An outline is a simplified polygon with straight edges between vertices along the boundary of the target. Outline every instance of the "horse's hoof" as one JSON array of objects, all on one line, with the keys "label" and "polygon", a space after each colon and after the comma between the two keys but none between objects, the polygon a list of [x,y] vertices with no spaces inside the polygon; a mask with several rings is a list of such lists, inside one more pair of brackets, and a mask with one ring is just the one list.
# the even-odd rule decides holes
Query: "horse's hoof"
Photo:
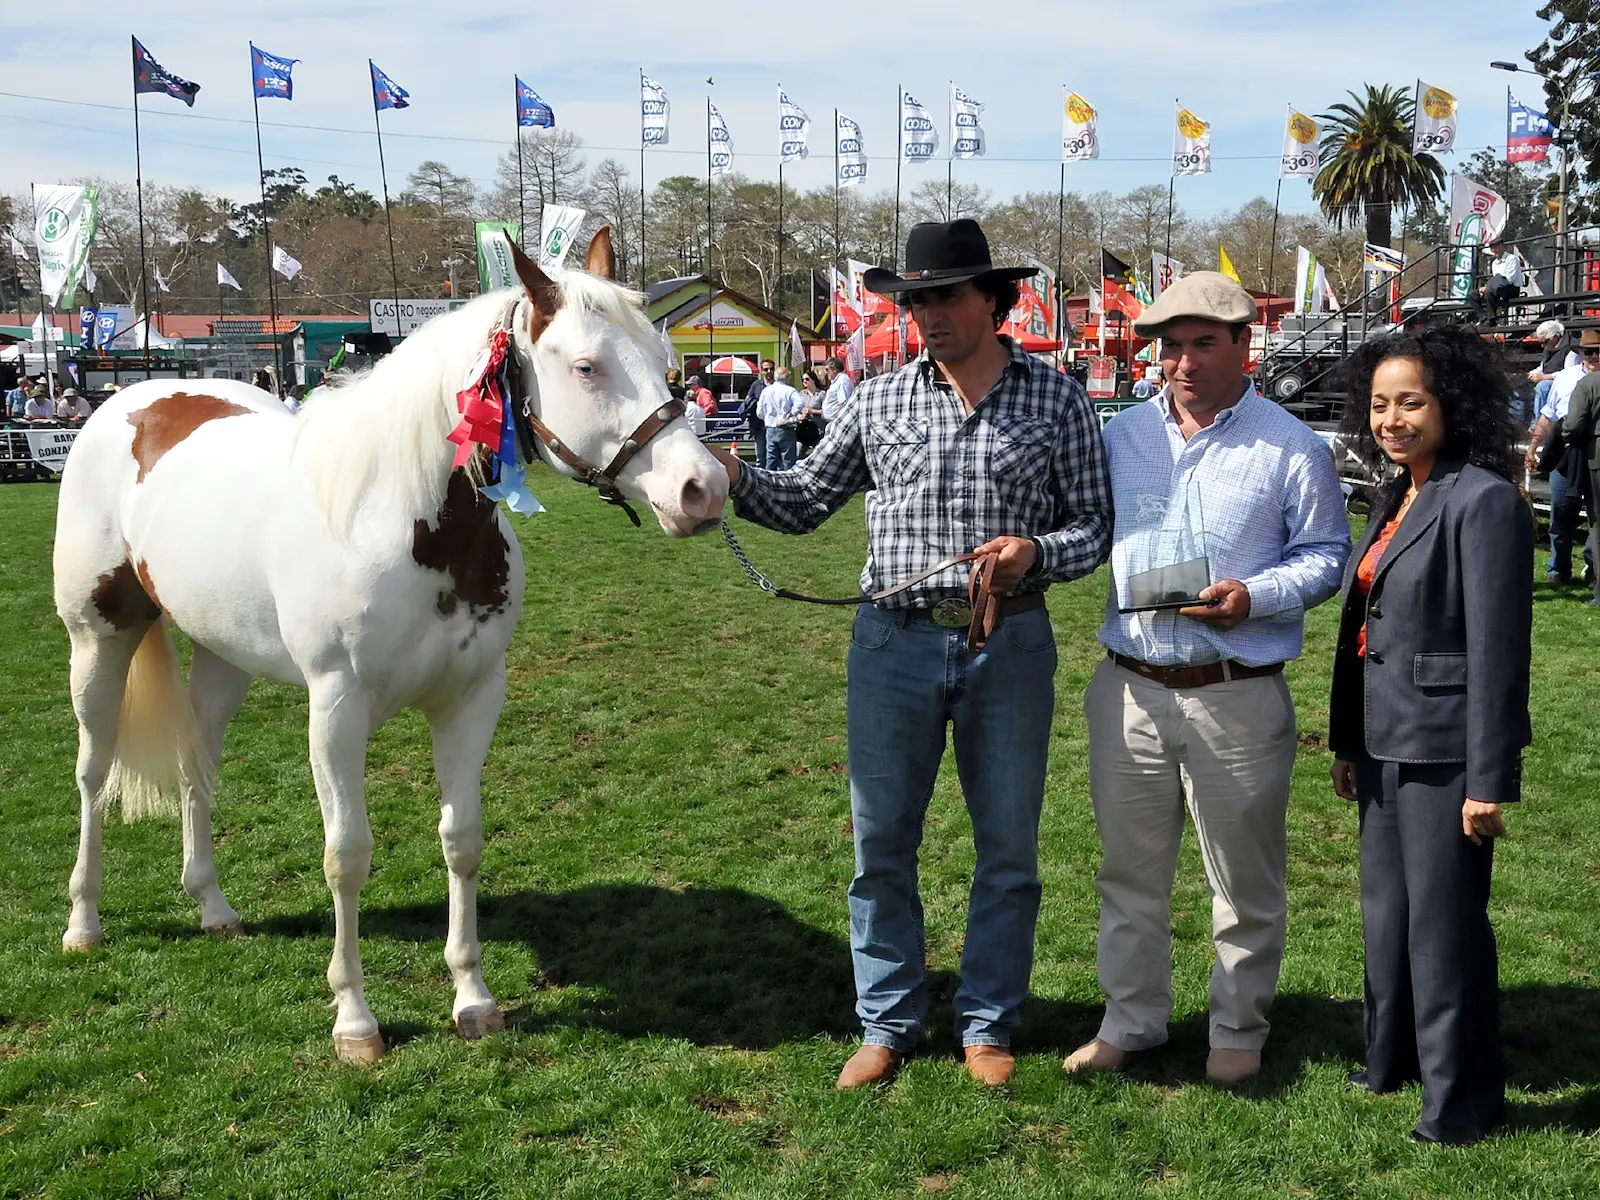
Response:
[{"label": "horse's hoof", "polygon": [[203,925],[201,930],[204,935],[225,938],[242,937],[244,932],[243,921],[236,917],[233,920],[219,924],[209,925]]},{"label": "horse's hoof", "polygon": [[342,1062],[362,1064],[376,1062],[385,1054],[385,1047],[381,1034],[376,1033],[367,1037],[350,1037],[335,1035],[334,1041],[337,1058]]},{"label": "horse's hoof", "polygon": [[461,1038],[476,1039],[505,1028],[504,1016],[495,1005],[485,1005],[462,1010],[455,1018],[456,1029]]},{"label": "horse's hoof", "polygon": [[81,934],[67,933],[62,940],[62,949],[64,953],[85,953],[96,949],[101,945],[102,937],[98,934]]}]

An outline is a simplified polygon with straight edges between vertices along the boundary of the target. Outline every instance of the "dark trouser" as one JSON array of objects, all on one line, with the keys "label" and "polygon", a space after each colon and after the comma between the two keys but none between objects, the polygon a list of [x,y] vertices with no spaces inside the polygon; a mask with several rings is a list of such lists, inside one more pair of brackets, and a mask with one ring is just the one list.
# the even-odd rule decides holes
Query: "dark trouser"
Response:
[{"label": "dark trouser", "polygon": [[[1551,497],[1549,573],[1564,580],[1570,579],[1572,572],[1572,550],[1580,517],[1584,503],[1584,478],[1569,479],[1558,470],[1552,470],[1549,476]],[[1588,566],[1593,566],[1591,538],[1584,548],[1584,561]]]},{"label": "dark trouser", "polygon": [[1481,299],[1480,312],[1486,315],[1491,315],[1497,310],[1506,307],[1508,301],[1519,296],[1521,291],[1519,286],[1507,280],[1495,277],[1487,284]]},{"label": "dark trouser", "polygon": [[1360,817],[1361,900],[1365,949],[1365,1022],[1368,1087],[1383,1093],[1420,1078],[1424,1092],[1418,1133],[1442,1141],[1472,1141],[1486,1134],[1504,1115],[1504,1070],[1498,1011],[1499,997],[1496,943],[1488,917],[1493,851],[1491,839],[1475,846],[1462,832],[1461,809],[1465,796],[1465,764],[1405,764],[1377,762],[1363,755],[1357,764]]},{"label": "dark trouser", "polygon": [[766,431],[764,423],[752,414],[748,419],[749,430],[754,441],[755,457],[755,465],[764,467],[767,461],[766,440]]}]

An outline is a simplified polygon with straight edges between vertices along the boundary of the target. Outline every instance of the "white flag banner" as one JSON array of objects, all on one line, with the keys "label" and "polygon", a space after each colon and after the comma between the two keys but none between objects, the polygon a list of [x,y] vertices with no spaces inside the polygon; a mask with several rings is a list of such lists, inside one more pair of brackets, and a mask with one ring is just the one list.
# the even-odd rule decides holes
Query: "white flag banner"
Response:
[{"label": "white flag banner", "polygon": [[900,158],[906,162],[927,162],[936,155],[939,143],[937,128],[927,109],[910,94],[902,89],[900,107]]},{"label": "white flag banner", "polygon": [[86,290],[91,294],[98,291],[98,278],[91,265],[86,259],[83,265],[81,277],[81,281]]},{"label": "white flag banner", "polygon": [[242,287],[223,264],[217,262],[217,282],[219,287],[225,285],[233,287],[234,289],[242,291]]},{"label": "white flag banner", "polygon": [[641,76],[641,126],[642,146],[664,146],[668,144],[668,128],[670,113],[670,104],[665,91],[660,84],[646,76]]},{"label": "white flag banner", "polygon": [[543,270],[561,267],[575,237],[587,214],[584,209],[552,204],[545,204],[542,213],[538,265]]},{"label": "white flag banner", "polygon": [[1470,296],[1473,283],[1474,263],[1477,248],[1496,241],[1505,228],[1509,213],[1507,202],[1500,194],[1459,173],[1452,173],[1450,177],[1450,201],[1449,223],[1450,239],[1455,248],[1452,256],[1450,296],[1462,300]]},{"label": "white flag banner", "polygon": [[966,94],[951,82],[951,158],[964,159],[983,156],[986,148],[985,137],[980,118],[985,106]]},{"label": "white flag banner", "polygon": [[1417,83],[1413,143],[1413,153],[1427,152],[1433,154],[1452,152],[1458,124],[1458,101],[1452,94],[1426,84],[1419,79]]},{"label": "white flag banner", "polygon": [[866,327],[862,324],[849,338],[846,348],[846,367],[856,380],[860,380],[866,365],[866,353],[865,349]]},{"label": "white flag banner", "polygon": [[1152,299],[1159,298],[1163,291],[1184,274],[1185,266],[1183,262],[1159,252],[1152,251]]},{"label": "white flag banner", "polygon": [[667,325],[664,320],[660,330],[661,340],[666,356],[667,366],[674,368],[679,367],[679,362],[675,347],[668,331]]},{"label": "white flag banner", "polygon": [[845,281],[846,291],[850,305],[860,313],[865,307],[865,290],[862,278],[871,265],[857,260],[846,259],[847,273]]},{"label": "white flag banner", "polygon": [[1407,259],[1399,250],[1364,242],[1363,266],[1365,272],[1381,274],[1402,272],[1405,268]]},{"label": "white flag banner", "polygon": [[515,273],[511,251],[511,238],[509,232],[493,223],[481,223],[477,226],[478,258],[484,290],[491,291],[521,285]]},{"label": "white flag banner", "polygon": [[709,170],[712,175],[719,176],[731,172],[733,168],[733,146],[730,132],[722,115],[715,105],[708,101]]},{"label": "white flag banner", "polygon": [[1320,171],[1319,125],[1314,119],[1296,111],[1291,107],[1288,114],[1281,159],[1280,177],[1313,179]]},{"label": "white flag banner", "polygon": [[57,306],[70,307],[73,303],[75,287],[85,266],[89,247],[97,228],[99,187],[90,186],[34,185],[35,225],[35,248],[38,255],[42,292]]},{"label": "white flag banner", "polygon": [[1211,170],[1211,131],[1208,124],[1180,105],[1177,110],[1174,129],[1174,141],[1172,175],[1177,176],[1208,174]]},{"label": "white flag banner", "polygon": [[170,293],[169,281],[163,275],[158,267],[154,267],[154,275],[159,291],[165,293]]},{"label": "white flag banner", "polygon": [[836,113],[836,138],[837,184],[841,187],[855,186],[866,181],[868,173],[868,166],[861,129],[857,122],[842,113]]},{"label": "white flag banner", "polygon": [[272,256],[272,269],[288,280],[292,280],[302,271],[302,265],[280,246],[274,244]]},{"label": "white flag banner", "polygon": [[805,111],[791,101],[780,85],[778,94],[779,104],[779,125],[780,161],[784,164],[805,159],[809,156],[808,140],[811,121]]},{"label": "white flag banner", "polygon": [[1063,114],[1062,161],[1067,162],[1093,160],[1099,157],[1099,146],[1097,132],[1097,111],[1089,102],[1076,93],[1063,88]]},{"label": "white flag banner", "polygon": [[797,321],[792,321],[790,334],[791,366],[802,364],[806,361],[806,357],[804,345],[798,330]]},{"label": "white flag banner", "polygon": [[[1318,314],[1328,311],[1327,304],[1333,293],[1323,266],[1307,248],[1300,246],[1297,250],[1296,277],[1296,288],[1294,300],[1294,311],[1298,313]],[[1338,308],[1337,300],[1333,299],[1333,308]]]},{"label": "white flag banner", "polygon": [[25,261],[31,262],[25,245],[13,235],[9,235],[10,251],[14,258],[19,258]]}]

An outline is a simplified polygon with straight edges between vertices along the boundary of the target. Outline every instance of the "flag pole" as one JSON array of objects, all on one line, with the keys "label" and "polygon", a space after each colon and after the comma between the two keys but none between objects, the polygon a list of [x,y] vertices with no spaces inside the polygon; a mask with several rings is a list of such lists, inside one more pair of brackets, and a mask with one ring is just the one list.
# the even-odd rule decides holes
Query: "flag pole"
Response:
[{"label": "flag pole", "polygon": [[947,201],[946,206],[947,220],[954,220],[953,207],[953,171],[954,149],[956,141],[955,114],[955,97],[953,79],[950,83],[951,123],[951,140],[947,162]]},{"label": "flag pole", "polygon": [[[382,182],[389,254],[391,261],[391,271],[396,327],[396,343],[402,334],[401,314],[399,296],[397,262],[394,247],[389,193],[387,189],[386,168],[383,151],[377,91],[374,86],[372,96],[377,144],[380,161],[380,175]],[[369,58],[369,85],[372,81],[372,72],[376,67]]]},{"label": "flag pole", "polygon": [[1274,204],[1274,213],[1271,240],[1268,258],[1267,291],[1268,295],[1268,320],[1266,324],[1270,325],[1270,305],[1274,284],[1276,255],[1278,251],[1277,239],[1283,177],[1280,169],[1280,175],[1278,180]]},{"label": "flag pole", "polygon": [[[144,309],[145,325],[143,352],[147,374],[149,374],[149,298],[147,277],[145,231],[142,203],[142,155],[140,137],[138,90],[138,73],[135,69],[133,81],[133,103],[136,155],[136,195],[141,265],[140,276],[142,304]],[[130,51],[137,60],[137,39],[130,34]],[[45,346],[48,352],[48,338]]]},{"label": "flag pole", "polygon": [[518,198],[519,226],[518,245],[525,248],[526,219],[525,210],[525,193],[523,151],[520,116],[520,98],[514,76],[515,110],[516,116],[515,139],[517,159]]},{"label": "flag pole", "polygon": [[777,234],[774,291],[775,302],[772,307],[782,315],[783,292],[782,288],[783,242],[784,227],[783,222],[783,193],[784,189],[782,148],[781,143],[782,137],[780,128],[780,161],[778,166],[777,201]]},{"label": "flag pole", "polygon": [[708,348],[704,382],[707,386],[711,381],[711,365],[714,360],[714,336],[715,328],[713,311],[714,297],[713,275],[711,257],[713,236],[712,217],[712,148],[711,101],[708,94],[706,113],[707,144],[706,155],[706,234],[704,263],[707,286],[707,316]]},{"label": "flag pole", "polygon": [[[835,107],[834,112],[835,121],[834,138],[834,234],[835,253],[834,258],[836,266],[841,257],[840,216],[839,153],[839,110]],[[830,295],[830,308],[832,305],[832,299]]]},{"label": "flag pole", "polygon": [[[269,296],[270,333],[274,347],[275,386],[281,396],[284,387],[282,353],[277,326],[278,320],[273,255],[265,180],[265,175],[259,118],[259,97],[254,86],[254,62],[252,58],[252,99],[258,157],[258,179],[260,186],[262,210],[262,231],[266,247]],[[148,311],[146,317],[146,356],[148,359]]]},{"label": "flag pole", "polygon": [[892,251],[892,270],[898,271],[899,236],[901,193],[901,176],[904,142],[904,86],[897,86],[897,138],[894,228]]},{"label": "flag pole", "polygon": [[1064,340],[1064,301],[1061,281],[1063,265],[1064,225],[1065,161],[1060,164],[1060,182],[1058,192],[1058,231],[1056,261],[1056,277],[1054,281],[1054,301],[1056,319],[1057,361],[1059,366],[1065,349]]},{"label": "flag pole", "polygon": [[645,137],[643,99],[644,74],[641,66],[640,73],[641,132],[640,153],[640,229],[639,233],[640,265],[639,288],[642,293],[647,287],[646,260],[646,202],[645,179]]},{"label": "flag pole", "polygon": [[1164,256],[1170,258],[1171,242],[1171,234],[1173,218],[1175,190],[1175,174],[1169,180],[1169,201],[1167,218]]}]

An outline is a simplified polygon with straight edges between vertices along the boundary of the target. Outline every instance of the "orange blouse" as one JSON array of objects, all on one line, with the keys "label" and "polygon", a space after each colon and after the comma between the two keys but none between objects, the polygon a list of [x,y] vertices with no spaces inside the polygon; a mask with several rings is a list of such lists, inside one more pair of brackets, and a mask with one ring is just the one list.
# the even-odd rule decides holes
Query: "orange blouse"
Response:
[{"label": "orange blouse", "polygon": [[[1368,595],[1383,557],[1403,518],[1403,513],[1393,518],[1383,527],[1358,564],[1355,579],[1355,586],[1364,600]],[[1367,630],[1365,620],[1357,636],[1357,656],[1365,658],[1367,643]]]}]

